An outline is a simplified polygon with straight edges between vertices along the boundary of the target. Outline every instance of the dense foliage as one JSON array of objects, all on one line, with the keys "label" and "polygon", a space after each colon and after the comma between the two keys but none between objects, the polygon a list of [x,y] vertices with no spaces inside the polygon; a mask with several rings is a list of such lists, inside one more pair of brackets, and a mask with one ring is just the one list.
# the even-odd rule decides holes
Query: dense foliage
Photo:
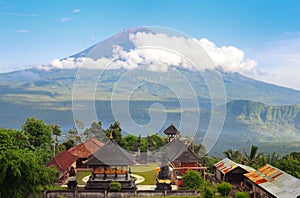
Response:
[{"label": "dense foliage", "polygon": [[1,169],[0,176],[0,187],[1,197],[27,197],[32,194],[41,192],[40,191],[52,182],[56,176],[56,169],[46,167],[45,164],[51,157],[51,134],[51,127],[40,120],[37,120],[33,118],[28,118],[23,126],[23,131],[0,128],[0,165]]},{"label": "dense foliage", "polygon": [[226,182],[223,182],[219,184],[218,183],[216,187],[218,192],[219,192],[221,196],[228,197],[230,192],[231,192],[232,188],[232,185],[231,184]]}]

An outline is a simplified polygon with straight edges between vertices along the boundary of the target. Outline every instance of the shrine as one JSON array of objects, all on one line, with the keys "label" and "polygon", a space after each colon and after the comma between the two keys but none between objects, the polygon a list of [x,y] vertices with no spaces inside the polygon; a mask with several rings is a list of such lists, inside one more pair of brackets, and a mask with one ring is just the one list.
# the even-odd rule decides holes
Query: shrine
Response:
[{"label": "shrine", "polygon": [[161,158],[162,163],[161,168],[166,165],[171,169],[169,178],[173,184],[177,184],[180,186],[181,182],[180,177],[190,170],[193,170],[201,173],[201,175],[205,176],[205,171],[206,167],[203,166],[204,162],[204,159],[195,154],[189,147],[187,143],[182,142],[180,139],[180,133],[172,123],[164,132],[169,138],[169,144],[165,145],[162,151]]},{"label": "shrine", "polygon": [[125,150],[118,145],[113,139],[111,133],[110,140],[106,144],[95,153],[87,160],[86,165],[90,168],[92,168],[92,174],[89,178],[86,184],[86,189],[108,189],[111,182],[119,182],[121,185],[121,189],[136,189],[136,186],[134,182],[134,178],[131,175],[130,166],[135,164],[133,156]]}]

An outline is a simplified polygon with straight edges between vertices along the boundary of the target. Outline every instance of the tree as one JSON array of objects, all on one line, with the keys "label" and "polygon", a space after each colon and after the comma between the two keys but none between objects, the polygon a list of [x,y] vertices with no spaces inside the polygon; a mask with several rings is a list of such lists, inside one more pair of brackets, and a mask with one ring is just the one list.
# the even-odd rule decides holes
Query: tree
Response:
[{"label": "tree", "polygon": [[148,144],[147,139],[148,138],[145,137],[141,138],[140,147],[140,151],[143,152],[147,152],[147,146]]},{"label": "tree", "polygon": [[223,153],[225,156],[226,157],[229,159],[238,163],[242,163],[241,162],[243,158],[243,157],[239,150],[235,150],[229,149],[223,152]]},{"label": "tree", "polygon": [[189,146],[190,149],[197,155],[201,157],[203,157],[207,155],[207,150],[204,145],[200,144],[197,144],[192,142]]},{"label": "tree", "polygon": [[[48,152],[42,147],[36,146],[33,150],[28,140],[30,138],[20,131],[8,129],[9,130],[0,128],[0,165],[1,169],[0,174],[0,189],[1,197],[27,197],[32,194],[40,192],[43,188],[51,183],[54,179],[56,175],[56,170],[51,168],[45,167],[45,162],[48,158]],[[31,133],[26,133],[29,135]]]},{"label": "tree", "polygon": [[104,129],[103,130],[101,121],[97,122],[93,122],[90,127],[85,130],[83,134],[85,139],[87,139],[93,137],[103,142],[106,142],[107,141],[107,137],[106,137]]},{"label": "tree", "polygon": [[62,145],[66,148],[64,149],[68,150],[73,147],[75,146],[75,144],[74,140],[70,139],[66,140],[68,141],[62,143]]},{"label": "tree", "polygon": [[132,135],[128,134],[130,135],[126,135],[123,139],[123,148],[129,151],[133,151],[138,138],[136,136]]},{"label": "tree", "polygon": [[51,125],[52,131],[52,135],[53,135],[55,136],[53,142],[54,155],[58,148],[58,144],[59,142],[58,137],[61,136],[61,127],[58,125]]},{"label": "tree", "polygon": [[211,173],[213,174],[215,172],[214,165],[215,164],[221,160],[221,159],[209,156],[206,156],[204,160],[204,166],[207,167],[206,173],[207,171],[207,173]]},{"label": "tree", "polygon": [[67,139],[68,142],[69,140],[69,143],[73,142],[73,145],[76,145],[82,142],[82,141],[77,129],[75,127],[74,129],[70,129],[68,132]]},{"label": "tree", "polygon": [[259,159],[263,156],[263,152],[261,152],[257,153],[258,149],[258,147],[253,145],[252,145],[249,155],[244,149],[243,163],[246,165],[252,166],[256,166],[259,162]]},{"label": "tree", "polygon": [[156,150],[160,148],[166,144],[167,143],[167,139],[165,138],[163,138],[156,134],[154,134],[149,137],[151,138],[153,143]]},{"label": "tree", "polygon": [[38,120],[34,118],[28,118],[25,122],[23,126],[22,125],[22,130],[28,138],[30,144],[34,147],[39,147],[43,146],[45,148],[51,148],[52,133],[51,126],[46,124],[41,120]]},{"label": "tree", "polygon": [[272,165],[276,167],[278,165],[279,159],[279,155],[274,152],[273,151],[272,155],[268,154],[269,155],[263,155],[261,156],[259,165],[262,166],[266,164],[268,164]]},{"label": "tree", "polygon": [[298,159],[293,156],[295,155],[290,154],[285,156],[279,161],[277,168],[278,168],[296,177],[300,179],[300,161],[298,161]]},{"label": "tree", "polygon": [[121,146],[123,146],[122,137],[122,130],[120,126],[120,122],[116,121],[115,123],[110,125],[110,127],[106,130],[105,131],[106,136],[109,137],[110,137],[110,133],[112,133],[113,139],[115,142]]},{"label": "tree", "polygon": [[2,197],[27,197],[31,194],[40,192],[43,188],[51,183],[54,179],[56,175],[56,170],[44,166],[41,161],[39,155],[35,151],[31,151],[28,149],[9,149],[2,153],[1,152],[0,164],[1,168],[0,177],[0,191]]}]

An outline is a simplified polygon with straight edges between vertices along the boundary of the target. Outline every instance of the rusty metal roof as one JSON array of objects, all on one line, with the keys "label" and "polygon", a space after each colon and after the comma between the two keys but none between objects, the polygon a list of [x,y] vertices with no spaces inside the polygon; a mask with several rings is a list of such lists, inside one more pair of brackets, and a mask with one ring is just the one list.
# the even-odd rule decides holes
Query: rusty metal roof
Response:
[{"label": "rusty metal roof", "polygon": [[237,163],[227,158],[225,158],[219,162],[215,164],[214,163],[214,167],[215,167],[219,170],[224,174],[226,174],[232,170],[238,167],[239,167],[247,171],[247,172],[251,172],[255,171],[255,169],[251,167]]},{"label": "rusty metal roof", "polygon": [[297,178],[279,169],[268,164],[253,172],[252,172],[244,174],[244,176],[271,194],[279,198],[290,198],[300,196],[300,180]]}]

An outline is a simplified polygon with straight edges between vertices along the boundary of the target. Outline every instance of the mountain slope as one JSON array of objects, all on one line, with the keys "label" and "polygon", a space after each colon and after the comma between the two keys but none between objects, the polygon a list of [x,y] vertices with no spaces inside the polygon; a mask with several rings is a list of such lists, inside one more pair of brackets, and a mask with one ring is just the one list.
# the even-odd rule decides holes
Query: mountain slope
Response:
[{"label": "mountain slope", "polygon": [[[185,110],[192,117],[196,116],[194,109],[182,109],[180,101],[193,102],[191,96],[194,91],[201,110],[200,121],[202,126],[198,129],[201,133],[206,131],[209,123],[211,103],[210,92],[219,90],[209,90],[206,81],[201,73],[194,70],[171,66],[170,71],[166,72],[151,71],[138,68],[130,71],[123,68],[119,69],[109,69],[104,71],[97,69],[86,72],[86,76],[80,76],[85,82],[85,87],[94,87],[93,78],[99,80],[95,91],[95,106],[98,117],[103,123],[104,128],[108,127],[115,119],[111,109],[111,99],[121,104],[127,101],[130,95],[130,113],[132,118],[136,123],[145,125],[150,122],[149,109],[153,104],[158,103],[164,106],[167,116],[164,128],[173,123],[178,126],[181,121],[181,115]],[[220,140],[222,146],[228,145],[233,146],[243,145],[247,142],[293,141],[298,139],[300,128],[300,106],[300,91],[265,83],[249,78],[237,73],[219,71],[225,85],[226,97],[226,117]],[[48,123],[59,124],[66,131],[74,126],[72,110],[72,92],[78,69],[58,69],[42,70],[33,68],[30,69],[0,74],[0,127],[13,128],[20,128],[27,117],[36,117],[44,120]],[[106,57],[111,57],[114,46],[119,45],[126,51],[136,48],[129,38],[129,34],[138,32],[149,32],[150,30],[141,28],[126,30],[70,57],[75,59],[85,57],[96,59]],[[189,136],[188,132],[194,130],[188,125],[181,134]],[[192,91],[182,88],[186,80],[191,85]],[[94,99],[82,94],[81,99],[83,103]],[[117,84],[121,88],[114,92],[114,98],[110,98]],[[184,78],[176,78],[179,72]],[[125,131],[129,133],[141,133],[136,131]],[[89,112],[89,109],[81,109],[85,112]],[[207,74],[212,71],[206,69]],[[181,92],[180,96],[175,92]],[[85,123],[87,127],[91,123]],[[172,85],[171,88],[165,85]]]}]

